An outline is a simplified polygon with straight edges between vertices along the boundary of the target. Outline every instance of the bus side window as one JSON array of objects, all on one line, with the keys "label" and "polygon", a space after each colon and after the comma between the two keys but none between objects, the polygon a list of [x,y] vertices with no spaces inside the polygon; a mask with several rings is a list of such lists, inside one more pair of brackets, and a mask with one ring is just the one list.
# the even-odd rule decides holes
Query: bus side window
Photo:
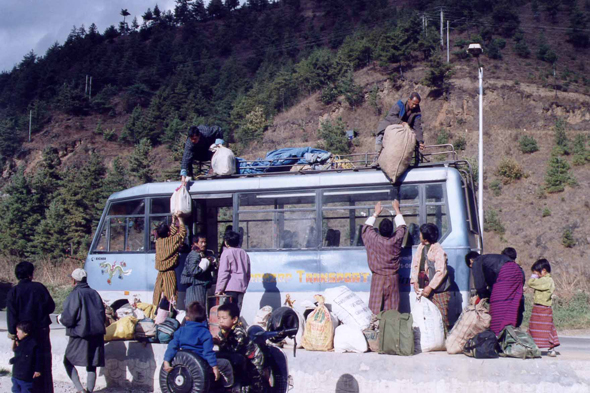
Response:
[{"label": "bus side window", "polygon": [[93,251],[96,252],[107,252],[108,250],[107,235],[107,228],[109,224],[109,220],[107,217],[103,223],[102,228],[98,236],[98,240]]},{"label": "bus side window", "polygon": [[155,217],[150,217],[150,233],[149,237],[150,245],[149,251],[155,251],[155,242],[156,240],[155,231],[158,226],[163,223],[170,224],[170,217],[166,216],[153,216]]},{"label": "bus side window", "polygon": [[439,229],[440,236],[441,240],[449,231],[449,222],[443,184],[439,183],[440,184],[429,184],[425,186],[426,217],[426,223],[434,223]]}]

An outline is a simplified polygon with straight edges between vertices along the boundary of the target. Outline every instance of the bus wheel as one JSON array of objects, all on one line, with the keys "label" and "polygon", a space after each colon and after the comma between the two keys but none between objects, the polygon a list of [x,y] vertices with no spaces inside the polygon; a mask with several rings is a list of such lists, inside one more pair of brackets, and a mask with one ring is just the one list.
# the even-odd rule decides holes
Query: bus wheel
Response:
[{"label": "bus wheel", "polygon": [[210,380],[208,370],[208,364],[201,358],[191,352],[180,350],[176,355],[172,363],[173,370],[169,373],[161,368],[159,379],[161,389],[163,393],[205,393],[209,391]]}]

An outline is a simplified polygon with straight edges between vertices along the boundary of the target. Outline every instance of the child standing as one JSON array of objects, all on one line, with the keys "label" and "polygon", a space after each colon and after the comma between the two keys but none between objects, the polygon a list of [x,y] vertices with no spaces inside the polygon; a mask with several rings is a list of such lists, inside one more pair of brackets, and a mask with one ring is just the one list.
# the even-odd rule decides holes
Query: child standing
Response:
[{"label": "child standing", "polygon": [[264,356],[259,346],[250,340],[245,329],[239,319],[239,310],[236,304],[232,303],[226,303],[218,307],[217,313],[220,329],[218,336],[214,340],[219,346],[218,357],[229,359],[234,366],[240,370],[240,377],[243,378],[249,375],[254,391],[259,392],[264,391],[262,379],[263,371]]},{"label": "child standing", "polygon": [[14,348],[15,356],[9,362],[13,365],[12,374],[12,381],[13,385],[12,392],[31,392],[33,387],[33,379],[41,376],[42,364],[42,355],[39,347],[35,339],[30,336],[33,329],[32,323],[27,321],[20,321],[16,327],[16,335],[19,341],[15,342],[16,347]]},{"label": "child standing", "polygon": [[529,324],[529,333],[532,337],[539,348],[548,348],[547,356],[556,357],[556,352],[554,348],[560,345],[553,319],[552,308],[552,295],[555,289],[555,285],[550,273],[551,269],[550,263],[545,259],[540,259],[534,263],[531,269],[533,273],[528,282],[528,286],[534,290],[534,304]]},{"label": "child standing", "polygon": [[205,309],[199,302],[193,302],[187,308],[186,321],[185,325],[178,329],[174,334],[173,338],[169,343],[165,353],[163,367],[165,371],[170,372],[174,369],[170,364],[180,348],[181,349],[193,352],[204,359],[211,366],[216,382],[222,375],[224,388],[230,388],[233,384],[233,373],[231,363],[224,359],[217,359],[215,352],[213,350],[213,338],[208,328]]},{"label": "child standing", "polygon": [[240,235],[236,232],[232,231],[228,231],[224,237],[225,248],[220,258],[218,277],[216,287],[216,295],[226,294],[232,297],[232,303],[236,304],[241,311],[244,294],[246,292],[250,279],[250,260],[248,255],[243,249],[239,248]]}]

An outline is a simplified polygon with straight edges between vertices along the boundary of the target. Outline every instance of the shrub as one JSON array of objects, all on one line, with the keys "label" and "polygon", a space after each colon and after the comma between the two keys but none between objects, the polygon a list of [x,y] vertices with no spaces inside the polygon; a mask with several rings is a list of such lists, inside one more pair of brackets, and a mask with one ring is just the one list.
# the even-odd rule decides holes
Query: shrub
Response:
[{"label": "shrub", "polygon": [[490,183],[489,187],[492,191],[494,196],[500,196],[502,191],[502,183],[499,179],[495,179]]},{"label": "shrub", "polygon": [[551,212],[548,208],[544,208],[543,212],[542,213],[542,217],[546,217],[551,216]]},{"label": "shrub", "polygon": [[528,46],[527,43],[523,40],[521,40],[514,44],[514,50],[517,55],[518,56],[522,58],[526,58],[530,57],[531,53],[531,51]]},{"label": "shrub", "polygon": [[505,232],[505,229],[501,222],[497,212],[493,210],[486,211],[484,217],[484,231],[488,232],[492,231],[497,233],[502,236]]},{"label": "shrub", "polygon": [[336,87],[332,85],[325,87],[321,92],[320,99],[323,104],[328,105],[334,102],[337,98],[339,94],[337,87]]},{"label": "shrub", "polygon": [[571,229],[565,229],[562,235],[561,242],[564,247],[568,248],[572,248],[576,245],[576,240],[574,239],[573,234]]},{"label": "shrub", "polygon": [[456,139],[453,144],[455,149],[458,150],[465,150],[466,146],[466,140],[465,138],[461,136]]},{"label": "shrub", "polygon": [[570,166],[565,159],[554,155],[550,158],[547,171],[545,178],[546,188],[547,192],[552,193],[564,191],[566,185],[575,186],[577,183],[576,179],[569,173]]},{"label": "shrub", "polygon": [[444,128],[443,129],[442,127],[437,136],[436,144],[448,144],[449,142],[450,135],[448,131]]},{"label": "shrub", "polygon": [[322,121],[318,135],[319,137],[324,140],[324,145],[325,149],[335,154],[348,154],[350,151],[348,140],[346,136],[346,126],[341,117],[339,118],[334,123],[330,120]]},{"label": "shrub", "polygon": [[561,119],[557,119],[554,127],[555,137],[555,147],[552,152],[557,155],[570,155],[570,142],[567,137],[565,129],[566,123]]},{"label": "shrub", "polygon": [[508,184],[525,176],[525,174],[520,164],[513,159],[509,158],[504,158],[500,163],[496,171],[497,175],[503,178],[503,183]]},{"label": "shrub", "polygon": [[585,165],[590,159],[590,152],[586,148],[586,139],[583,135],[579,134],[574,140],[573,145],[573,151],[574,155],[573,160],[573,165],[578,166]]},{"label": "shrub", "polygon": [[539,150],[537,142],[533,137],[527,136],[525,135],[520,138],[519,143],[520,150],[524,153],[531,153],[535,152]]},{"label": "shrub", "polygon": [[236,140],[245,146],[254,141],[262,139],[265,132],[269,125],[269,122],[264,113],[262,106],[256,106],[251,112],[247,114],[236,134]]},{"label": "shrub", "polygon": [[117,140],[117,136],[114,128],[112,129],[105,129],[103,133],[103,139],[106,141],[115,141]]}]

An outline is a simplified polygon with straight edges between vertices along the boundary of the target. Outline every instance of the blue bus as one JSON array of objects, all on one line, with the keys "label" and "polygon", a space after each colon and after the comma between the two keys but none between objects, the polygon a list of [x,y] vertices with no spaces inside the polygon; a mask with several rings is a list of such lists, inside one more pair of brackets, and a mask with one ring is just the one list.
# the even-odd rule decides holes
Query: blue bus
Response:
[{"label": "blue bus", "polygon": [[[185,220],[188,229],[187,246],[192,235],[201,232],[207,234],[208,248],[218,252],[228,225],[242,235],[241,245],[250,255],[252,277],[244,302],[243,315],[249,324],[260,307],[267,305],[279,307],[288,293],[299,305],[328,288],[345,285],[368,301],[371,276],[360,232],[361,225],[372,215],[375,203],[381,201],[385,208],[378,220],[392,216],[391,202],[394,197],[394,188],[380,170],[368,167],[360,169],[278,173],[198,180],[191,183],[189,191],[193,202],[192,216]],[[401,209],[409,230],[404,242],[400,272],[401,288],[401,311],[408,312],[415,296],[409,285],[411,260],[419,241],[419,226],[424,223],[434,223],[440,228],[440,241],[448,256],[448,269],[453,283],[449,316],[452,323],[456,319],[468,300],[470,288],[470,272],[463,260],[467,252],[481,249],[481,238],[476,214],[477,209],[469,164],[463,160],[416,166],[406,172],[399,189]],[[152,230],[162,222],[170,222],[170,196],[179,185],[178,181],[146,184],[115,193],[109,197],[93,240],[85,266],[89,276],[89,283],[109,303],[122,298],[135,299],[150,303],[157,274],[155,267],[155,245]],[[182,252],[176,275],[181,273],[187,253]],[[179,285],[179,306],[183,308],[184,287]]]}]

